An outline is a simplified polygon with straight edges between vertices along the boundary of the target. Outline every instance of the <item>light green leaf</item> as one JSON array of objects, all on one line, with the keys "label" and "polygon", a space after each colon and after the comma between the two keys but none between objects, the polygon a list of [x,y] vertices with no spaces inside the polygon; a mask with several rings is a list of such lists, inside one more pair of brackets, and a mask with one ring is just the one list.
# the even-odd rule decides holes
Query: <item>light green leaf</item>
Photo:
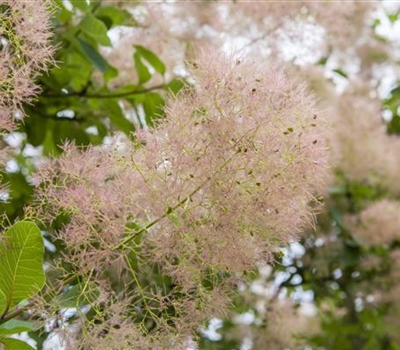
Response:
[{"label": "light green leaf", "polygon": [[174,95],[175,95],[182,89],[186,86],[187,86],[187,84],[183,79],[183,78],[172,79],[166,86],[166,89],[172,93]]},{"label": "light green leaf", "polygon": [[0,249],[0,291],[2,296],[0,300],[0,315],[4,314],[10,309],[22,301],[31,297],[41,290],[45,282],[45,277],[43,269],[43,263],[44,245],[41,233],[39,229],[34,223],[26,221],[20,221],[15,224],[2,235]]},{"label": "light green leaf", "polygon": [[0,344],[3,344],[6,350],[34,350],[34,348],[27,344],[27,343],[20,340],[15,339],[11,338],[0,338]]},{"label": "light green leaf", "polygon": [[87,35],[102,45],[107,46],[111,46],[111,42],[107,34],[107,28],[105,24],[94,16],[92,14],[88,13],[79,24],[79,28]]},{"label": "light green leaf", "polygon": [[75,7],[80,10],[85,12],[89,9],[89,5],[87,4],[86,0],[70,0],[70,3]]},{"label": "light green leaf", "polygon": [[58,19],[61,23],[65,23],[71,20],[72,16],[72,13],[68,10],[66,9],[62,0],[54,0],[54,1],[57,6]]},{"label": "light green leaf", "polygon": [[151,51],[140,45],[134,45],[136,52],[140,54],[157,72],[163,75],[165,73],[166,69],[165,65],[164,64],[158,57],[158,56]]},{"label": "light green leaf", "polygon": [[0,325],[0,336],[14,334],[24,332],[29,332],[34,330],[33,324],[32,322],[14,319],[11,319],[5,323]]},{"label": "light green leaf", "polygon": [[87,11],[89,7],[86,1],[87,0],[70,0],[71,4],[75,7],[82,11]]}]

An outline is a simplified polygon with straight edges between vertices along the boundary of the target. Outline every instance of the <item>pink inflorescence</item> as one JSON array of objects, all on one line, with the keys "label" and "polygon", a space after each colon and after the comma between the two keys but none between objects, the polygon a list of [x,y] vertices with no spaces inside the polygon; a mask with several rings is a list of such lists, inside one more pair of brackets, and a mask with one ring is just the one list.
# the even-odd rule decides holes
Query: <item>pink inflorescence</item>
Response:
[{"label": "pink inflorescence", "polygon": [[[327,152],[323,135],[325,127],[324,118],[316,111],[314,98],[307,93],[305,86],[285,75],[282,69],[272,64],[228,59],[208,52],[190,65],[193,86],[169,101],[166,116],[154,130],[140,134],[140,145],[127,140],[123,145],[115,143],[110,146],[93,147],[83,151],[66,144],[65,152],[60,158],[51,160],[41,168],[36,177],[39,214],[51,221],[63,214],[69,219],[57,236],[64,241],[67,248],[64,258],[78,268],[81,274],[95,268],[101,271],[112,265],[127,250],[131,249],[147,264],[136,268],[135,274],[150,264],[158,265],[184,293],[174,307],[182,314],[189,314],[192,321],[216,314],[226,296],[220,276],[213,281],[216,285],[212,291],[203,288],[202,281],[215,273],[230,272],[232,276],[254,267],[256,263],[270,261],[276,249],[294,239],[301,229],[313,223],[314,213],[320,202],[314,196],[323,183],[327,170]],[[199,300],[204,300],[203,306],[198,308]]]}]

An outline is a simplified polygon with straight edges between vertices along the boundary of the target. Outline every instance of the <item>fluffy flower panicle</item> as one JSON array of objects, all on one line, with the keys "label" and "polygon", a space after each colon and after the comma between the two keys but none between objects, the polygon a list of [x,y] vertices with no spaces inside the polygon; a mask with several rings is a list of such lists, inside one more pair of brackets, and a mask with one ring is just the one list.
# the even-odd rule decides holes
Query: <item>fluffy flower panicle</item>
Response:
[{"label": "fluffy flower panicle", "polygon": [[386,245],[400,240],[400,218],[399,214],[400,210],[400,202],[393,200],[383,199],[372,204],[365,209],[357,216],[348,218],[348,221],[355,237],[362,243],[369,246]]},{"label": "fluffy flower panicle", "polygon": [[[47,198],[54,208],[69,207],[73,201],[73,219],[80,217],[80,222],[101,222],[102,231],[119,221],[120,229],[114,232],[114,237],[124,233],[122,227],[132,221],[144,226],[151,222],[156,221],[146,238],[150,246],[157,247],[153,253],[156,258],[185,256],[193,264],[240,270],[253,266],[256,261],[268,259],[275,248],[294,239],[301,228],[312,220],[313,212],[309,205],[315,191],[323,179],[326,168],[326,150],[322,133],[325,126],[319,113],[315,110],[313,98],[307,95],[304,86],[287,78],[281,70],[273,66],[258,66],[254,63],[235,61],[226,62],[220,57],[210,59],[204,55],[191,70],[196,83],[193,90],[170,102],[165,120],[146,137],[146,146],[137,150],[132,149],[129,159],[114,152],[107,154],[105,150],[93,148],[83,154],[71,149],[61,158],[42,170],[42,180],[57,175],[64,186],[46,185],[39,195]],[[103,234],[101,240],[107,240],[108,235]],[[75,239],[81,239],[86,235],[80,234]],[[70,238],[67,226],[64,233]]]},{"label": "fluffy flower panicle", "polygon": [[34,0],[30,1],[0,0],[0,111],[0,128],[8,130],[13,127],[12,116],[18,109],[22,113],[21,107],[22,103],[27,103],[38,91],[38,87],[34,84],[34,80],[41,70],[46,69],[47,65],[52,62],[52,56],[54,49],[50,43],[51,32],[50,29],[50,22],[51,10],[50,1]]},{"label": "fluffy flower panicle", "polygon": [[178,257],[184,255],[197,267],[194,261],[205,262],[210,266],[239,270],[254,266],[255,261],[268,260],[272,251],[278,246],[294,239],[301,228],[312,219],[312,211],[309,206],[313,194],[323,179],[326,168],[326,151],[322,132],[325,126],[323,119],[315,109],[314,100],[306,92],[304,86],[287,78],[281,70],[273,65],[259,66],[255,63],[243,62],[231,60],[228,64],[221,58],[209,58],[204,55],[192,70],[196,87],[192,93],[181,96],[170,104],[166,118],[149,138],[143,151],[146,164],[146,175],[156,163],[157,171],[151,181],[153,202],[151,206],[156,217],[178,203],[184,203],[165,222],[148,237],[165,253]]},{"label": "fluffy flower panicle", "polygon": [[[188,316],[174,323],[181,330],[210,316],[218,314],[227,302],[227,291],[231,290],[230,281],[223,278],[221,273],[232,272],[231,276],[254,267],[257,262],[271,260],[273,251],[297,237],[296,233],[311,222],[318,202],[313,195],[323,182],[327,168],[327,154],[323,134],[325,123],[315,107],[315,100],[307,94],[304,86],[286,76],[282,70],[271,64],[262,65],[245,61],[232,60],[210,54],[204,55],[190,67],[193,86],[169,102],[166,117],[155,129],[139,136],[145,145],[134,144],[127,140],[121,145],[94,147],[82,152],[71,145],[66,146],[64,155],[45,164],[37,175],[38,186],[37,193],[39,217],[45,215],[50,222],[64,213],[69,220],[56,235],[64,241],[67,248],[65,259],[77,267],[80,273],[94,269],[102,271],[126,260],[126,248],[133,250],[138,258],[135,264],[139,264],[133,273],[148,279],[148,265],[160,266],[163,273],[173,278],[175,289],[181,291],[177,299],[173,294],[165,297],[178,314]],[[205,279],[215,285],[211,290],[204,287]],[[121,266],[129,270],[133,266]]]},{"label": "fluffy flower panicle", "polygon": [[334,131],[330,136],[331,162],[336,169],[343,173],[345,177],[353,181],[358,181],[366,184],[383,188],[397,197],[400,192],[398,177],[399,171],[399,164],[398,150],[400,146],[400,139],[395,135],[387,135],[386,127],[381,118],[380,102],[362,94],[344,94],[337,102],[337,107],[332,112],[332,124]]}]

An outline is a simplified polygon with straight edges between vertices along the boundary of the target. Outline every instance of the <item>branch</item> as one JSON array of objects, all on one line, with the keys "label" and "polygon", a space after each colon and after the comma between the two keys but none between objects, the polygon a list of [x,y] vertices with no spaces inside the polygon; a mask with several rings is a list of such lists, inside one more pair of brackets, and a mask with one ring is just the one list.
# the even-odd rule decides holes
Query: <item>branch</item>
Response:
[{"label": "branch", "polygon": [[165,84],[161,84],[155,86],[140,90],[133,90],[124,92],[116,93],[111,93],[103,94],[105,93],[91,94],[86,94],[82,92],[74,92],[63,94],[42,94],[41,97],[46,98],[58,98],[73,97],[75,96],[90,99],[117,98],[121,98],[133,95],[136,95],[150,92],[156,90],[165,89],[166,85]]},{"label": "branch", "polygon": [[141,229],[137,231],[130,235],[112,249],[116,250],[121,248],[125,245],[131,241],[138,235],[146,231],[153,226],[162,220],[166,217],[171,213],[183,205],[205,185],[205,183],[201,184],[203,185],[200,185],[193,190],[190,194],[180,201],[174,206],[173,207],[169,207],[162,215],[145,226]]},{"label": "branch", "polygon": [[266,31],[268,32],[263,33],[261,36],[254,38],[249,42],[241,47],[238,51],[238,53],[242,54],[247,48],[255,44],[260,41],[264,40],[265,39],[278,29],[280,26],[279,22],[278,24],[276,24],[271,28]]}]

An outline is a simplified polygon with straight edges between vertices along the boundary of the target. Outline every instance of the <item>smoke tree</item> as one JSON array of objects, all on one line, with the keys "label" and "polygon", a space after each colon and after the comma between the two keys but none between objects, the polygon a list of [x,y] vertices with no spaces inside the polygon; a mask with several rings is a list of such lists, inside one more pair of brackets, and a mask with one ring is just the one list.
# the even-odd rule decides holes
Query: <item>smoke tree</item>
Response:
[{"label": "smoke tree", "polygon": [[397,168],[398,133],[397,42],[384,28],[398,26],[396,9],[372,2],[211,2],[196,3],[91,1],[25,1],[1,0],[0,5],[0,119],[3,138],[1,204],[3,230],[0,249],[0,344],[7,349],[320,349],[399,349],[397,323],[396,272],[399,236]]}]

